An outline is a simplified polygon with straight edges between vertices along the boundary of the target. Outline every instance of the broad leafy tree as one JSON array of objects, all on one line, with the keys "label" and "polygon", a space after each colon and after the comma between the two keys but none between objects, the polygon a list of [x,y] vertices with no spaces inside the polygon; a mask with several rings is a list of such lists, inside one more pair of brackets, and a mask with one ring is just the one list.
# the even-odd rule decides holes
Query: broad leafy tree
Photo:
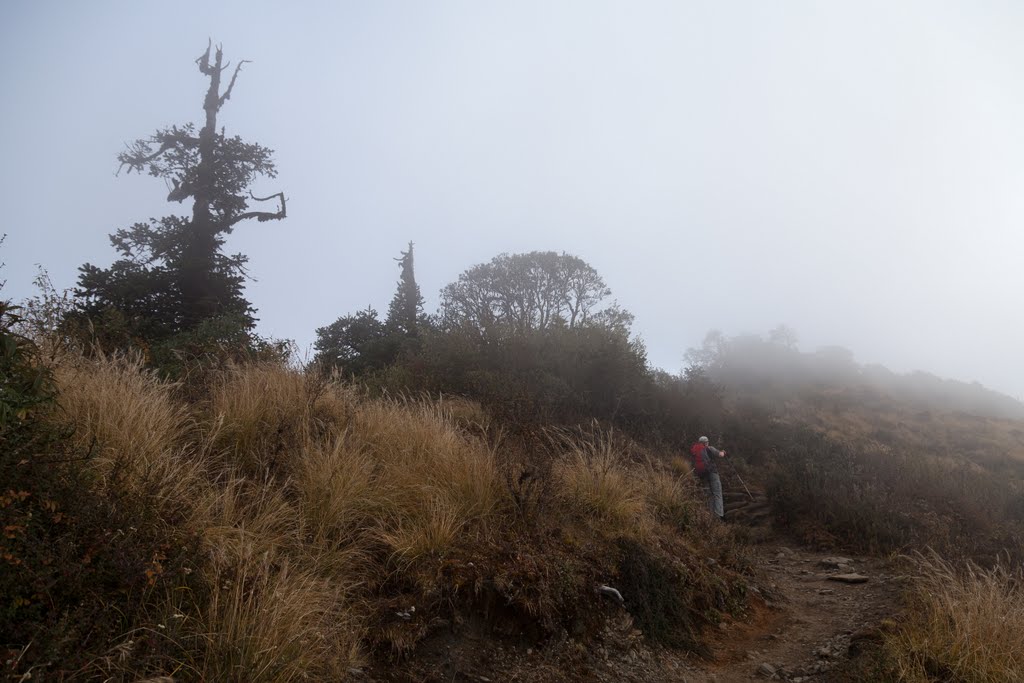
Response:
[{"label": "broad leafy tree", "polygon": [[398,350],[398,340],[389,335],[385,324],[379,319],[377,311],[370,307],[354,314],[342,316],[330,325],[317,329],[317,338],[314,343],[317,363],[327,368],[337,368],[350,375],[361,375],[368,371],[382,367],[393,361]]},{"label": "broad leafy tree", "polygon": [[629,328],[630,316],[613,304],[604,308],[599,307],[612,293],[594,268],[578,257],[565,253],[535,251],[524,254],[501,254],[485,264],[477,265],[461,274],[457,281],[446,286],[442,292],[442,322],[450,329],[459,328],[476,330],[482,338],[490,340],[558,328],[573,329],[591,324]]},{"label": "broad leafy tree", "polygon": [[[260,199],[248,189],[259,177],[276,177],[271,149],[227,135],[218,125],[218,115],[231,96],[244,61],[237,64],[226,87],[222,89],[222,76],[231,64],[224,64],[221,46],[209,47],[195,62],[209,84],[203,101],[204,123],[198,131],[193,123],[158,130],[153,136],[135,141],[119,157],[122,171],[146,173],[169,184],[168,202],[191,202],[191,215],[173,215],[118,230],[110,239],[120,257],[109,269],[86,264],[81,267],[77,293],[85,313],[94,320],[115,312],[131,336],[152,342],[208,325],[213,320],[228,321],[243,333],[254,328],[254,310],[243,296],[246,256],[223,254],[224,239],[238,224],[251,219],[266,221],[286,218],[285,194],[279,193]],[[250,202],[273,202],[272,211],[250,209]]]}]

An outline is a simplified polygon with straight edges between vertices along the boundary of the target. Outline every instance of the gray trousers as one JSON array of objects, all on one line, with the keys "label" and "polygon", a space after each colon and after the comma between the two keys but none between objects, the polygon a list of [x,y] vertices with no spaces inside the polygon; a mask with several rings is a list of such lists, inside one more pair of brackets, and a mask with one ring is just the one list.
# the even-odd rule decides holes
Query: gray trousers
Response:
[{"label": "gray trousers", "polygon": [[720,478],[717,472],[710,472],[706,476],[699,478],[708,498],[710,512],[718,519],[724,519],[724,507],[722,490]]}]

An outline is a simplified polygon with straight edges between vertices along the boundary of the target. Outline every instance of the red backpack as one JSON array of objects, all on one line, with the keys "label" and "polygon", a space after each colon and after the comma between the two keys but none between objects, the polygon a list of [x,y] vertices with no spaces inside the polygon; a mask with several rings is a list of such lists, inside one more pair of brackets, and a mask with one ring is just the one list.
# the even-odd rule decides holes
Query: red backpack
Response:
[{"label": "red backpack", "polygon": [[694,460],[693,464],[695,472],[699,475],[703,475],[706,471],[705,453],[706,445],[702,443],[698,442],[691,447],[691,454]]}]

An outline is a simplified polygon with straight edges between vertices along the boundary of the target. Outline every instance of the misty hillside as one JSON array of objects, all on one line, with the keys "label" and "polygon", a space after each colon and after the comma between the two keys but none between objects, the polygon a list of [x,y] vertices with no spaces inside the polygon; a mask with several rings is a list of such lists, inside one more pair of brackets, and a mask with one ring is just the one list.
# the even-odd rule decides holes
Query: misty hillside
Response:
[{"label": "misty hillside", "polygon": [[701,347],[688,351],[687,360],[704,370],[712,380],[730,389],[732,393],[767,402],[784,398],[814,398],[817,393],[824,392],[839,400],[836,392],[849,393],[851,404],[878,404],[879,413],[889,401],[907,410],[933,411],[1018,420],[1024,419],[1024,403],[1006,395],[989,389],[976,382],[970,383],[947,379],[922,371],[903,374],[895,373],[878,364],[863,365],[855,362],[853,351],[838,346],[824,347],[812,352],[800,351],[796,345],[796,332],[781,326],[769,333],[766,339],[756,335],[727,337],[718,332],[709,333]]},{"label": "misty hillside", "polygon": [[[689,372],[703,375],[720,388],[725,410],[742,423],[751,422],[762,430],[751,438],[761,448],[773,439],[767,435],[777,428],[806,429],[872,457],[938,463],[955,471],[974,470],[1009,477],[1008,482],[1017,487],[1024,472],[1024,404],[976,384],[945,380],[923,372],[899,375],[879,366],[856,365],[849,350],[833,347],[809,353],[799,351],[792,342],[793,333],[783,328],[770,333],[767,339],[749,335],[729,339],[713,331],[700,349],[691,349],[686,356],[694,364]],[[784,445],[768,445],[775,458],[786,451]]]}]

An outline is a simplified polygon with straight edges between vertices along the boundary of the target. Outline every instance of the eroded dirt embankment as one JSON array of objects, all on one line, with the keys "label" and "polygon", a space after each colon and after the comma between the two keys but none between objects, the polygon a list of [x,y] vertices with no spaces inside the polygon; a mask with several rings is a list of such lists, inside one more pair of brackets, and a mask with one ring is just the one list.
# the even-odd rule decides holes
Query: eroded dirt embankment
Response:
[{"label": "eroded dirt embankment", "polygon": [[[751,584],[751,607],[742,617],[727,618],[705,635],[710,655],[706,657],[649,647],[624,610],[619,618],[611,617],[602,633],[584,643],[570,637],[547,642],[542,647],[467,631],[398,666],[354,673],[353,680],[408,681],[612,681],[683,683],[758,681],[831,681],[850,656],[877,639],[880,622],[897,612],[901,580],[884,559],[799,549],[772,539],[753,548],[757,577]],[[848,575],[854,583],[835,579]]]}]

